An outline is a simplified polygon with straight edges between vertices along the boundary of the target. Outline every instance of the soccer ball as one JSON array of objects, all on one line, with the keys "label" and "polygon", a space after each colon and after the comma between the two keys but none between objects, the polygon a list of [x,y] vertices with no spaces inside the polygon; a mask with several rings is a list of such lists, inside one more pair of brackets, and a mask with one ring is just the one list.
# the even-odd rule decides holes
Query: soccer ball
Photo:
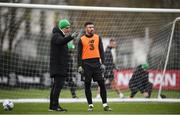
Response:
[{"label": "soccer ball", "polygon": [[11,111],[13,109],[14,105],[14,103],[13,102],[9,100],[5,100],[4,102],[3,100],[3,107],[5,111]]}]

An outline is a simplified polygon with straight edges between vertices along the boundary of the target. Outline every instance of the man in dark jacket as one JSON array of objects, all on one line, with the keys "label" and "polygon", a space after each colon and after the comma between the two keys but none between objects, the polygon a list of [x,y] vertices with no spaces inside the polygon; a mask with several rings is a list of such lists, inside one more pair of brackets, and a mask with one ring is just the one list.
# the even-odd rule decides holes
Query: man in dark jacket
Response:
[{"label": "man in dark jacket", "polygon": [[61,90],[63,87],[65,80],[66,76],[67,78],[68,64],[68,48],[67,43],[73,39],[77,37],[78,33],[76,32],[70,35],[69,34],[71,30],[70,29],[70,24],[68,20],[64,19],[63,19],[58,22],[58,26],[53,28],[53,33],[51,41],[50,56],[50,75],[52,79],[53,77],[53,82],[51,91],[50,96],[50,102],[49,111],[67,111],[67,110],[60,107],[59,102],[59,97]]},{"label": "man in dark jacket", "polygon": [[129,82],[129,87],[131,92],[130,97],[131,98],[133,98],[139,90],[142,93],[145,98],[150,98],[152,90],[153,85],[150,81],[149,83],[149,72],[147,71],[148,67],[148,64],[142,64],[138,66],[137,66]]}]

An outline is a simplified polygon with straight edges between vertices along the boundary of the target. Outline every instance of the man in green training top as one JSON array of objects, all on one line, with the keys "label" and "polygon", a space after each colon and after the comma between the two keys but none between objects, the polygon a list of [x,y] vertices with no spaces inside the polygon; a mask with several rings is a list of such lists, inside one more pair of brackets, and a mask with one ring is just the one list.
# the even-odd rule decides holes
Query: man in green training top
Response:
[{"label": "man in green training top", "polygon": [[76,90],[77,86],[74,80],[76,76],[75,71],[74,62],[74,58],[73,58],[75,51],[74,53],[75,49],[75,46],[73,42],[74,41],[70,41],[68,44],[68,51],[69,49],[68,54],[69,58],[68,59],[68,76],[66,78],[65,83],[65,87],[69,87],[70,89],[70,93],[71,91],[72,98],[78,98],[76,94]]}]

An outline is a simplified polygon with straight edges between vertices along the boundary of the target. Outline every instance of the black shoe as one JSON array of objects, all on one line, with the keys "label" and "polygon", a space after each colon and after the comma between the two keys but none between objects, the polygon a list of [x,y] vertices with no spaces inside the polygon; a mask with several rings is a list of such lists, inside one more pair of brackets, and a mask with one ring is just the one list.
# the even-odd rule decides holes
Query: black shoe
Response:
[{"label": "black shoe", "polygon": [[74,98],[78,99],[80,97],[74,96],[71,97]]},{"label": "black shoe", "polygon": [[55,109],[53,108],[52,110],[50,107],[49,111],[56,111],[63,112],[67,112],[67,109],[61,108],[63,107],[59,107]]},{"label": "black shoe", "polygon": [[112,110],[109,106],[105,106],[104,109],[104,111],[112,111]]},{"label": "black shoe", "polygon": [[166,95],[162,94],[160,94],[161,99],[162,98],[166,98]]}]

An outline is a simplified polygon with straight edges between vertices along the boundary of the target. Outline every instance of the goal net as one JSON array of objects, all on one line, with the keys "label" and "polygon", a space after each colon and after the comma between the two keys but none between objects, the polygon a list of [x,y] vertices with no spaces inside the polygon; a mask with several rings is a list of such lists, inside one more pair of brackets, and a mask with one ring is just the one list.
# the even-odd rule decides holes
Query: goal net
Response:
[{"label": "goal net", "polygon": [[[179,99],[180,95],[180,39],[180,21],[178,17],[180,17],[180,10],[176,9],[154,9],[132,8],[97,7],[68,6],[54,5],[37,5],[0,3],[0,100],[7,99],[17,99],[32,98],[37,99],[42,98],[48,99],[52,82],[49,73],[49,59],[50,43],[53,27],[57,25],[58,20],[65,18],[71,21],[72,27],[72,31],[81,31],[85,22],[90,21],[94,22],[96,31],[102,38],[105,51],[111,38],[114,38],[117,44],[116,48],[112,50],[114,63],[116,67],[113,72],[114,78],[107,87],[108,98],[111,99],[116,98],[117,100],[121,100],[128,99],[131,93],[129,87],[129,81],[136,67],[141,64],[148,63],[149,80],[153,85],[151,98],[159,100],[160,95],[165,95],[167,99]],[[74,47],[70,49],[71,60],[69,62],[70,66],[67,80],[61,95],[62,98],[71,98],[76,96],[80,99],[85,98],[84,91],[84,85],[77,71],[77,40],[73,40]],[[96,98],[97,84],[93,82],[92,83],[93,98]],[[139,91],[133,99],[144,98],[143,94]],[[124,97],[123,99],[119,97],[116,92],[116,88],[123,93]]]}]

